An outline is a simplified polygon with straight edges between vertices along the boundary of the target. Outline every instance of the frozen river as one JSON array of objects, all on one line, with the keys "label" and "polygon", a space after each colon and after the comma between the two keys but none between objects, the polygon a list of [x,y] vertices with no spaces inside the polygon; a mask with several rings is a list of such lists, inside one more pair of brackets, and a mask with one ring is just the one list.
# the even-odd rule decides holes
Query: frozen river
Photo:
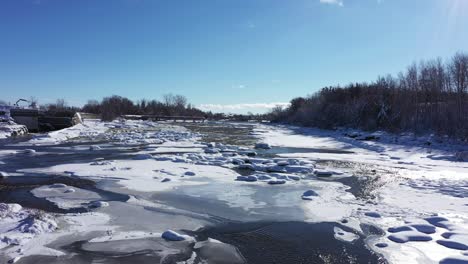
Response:
[{"label": "frozen river", "polygon": [[1,261],[20,263],[387,263],[448,263],[468,260],[468,163],[454,160],[455,151],[464,151],[464,146],[451,145],[428,138],[336,131],[326,131],[251,123],[156,123],[132,121],[105,123],[88,119],[83,125],[45,135],[0,142],[0,170],[4,175],[0,182],[0,239]]}]

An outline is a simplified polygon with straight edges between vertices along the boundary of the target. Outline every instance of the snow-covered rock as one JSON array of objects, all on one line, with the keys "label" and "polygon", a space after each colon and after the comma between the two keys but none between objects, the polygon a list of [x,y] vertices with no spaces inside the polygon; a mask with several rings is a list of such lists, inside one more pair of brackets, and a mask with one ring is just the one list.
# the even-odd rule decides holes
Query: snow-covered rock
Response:
[{"label": "snow-covered rock", "polygon": [[267,182],[269,183],[267,184],[274,185],[281,185],[286,183],[286,180],[271,180]]},{"label": "snow-covered rock", "polygon": [[100,201],[93,201],[89,203],[89,205],[91,208],[95,208],[108,207],[109,205],[109,203],[108,202]]},{"label": "snow-covered rock", "polygon": [[166,230],[168,231],[163,232],[161,236],[164,239],[171,241],[182,241],[186,239],[185,236],[182,235],[176,232],[171,230]]},{"label": "snow-covered rock", "polygon": [[432,237],[420,232],[416,231],[402,231],[388,236],[388,239],[394,242],[399,243],[405,243],[415,241],[423,242],[432,240]]},{"label": "snow-covered rock", "polygon": [[333,172],[331,171],[318,169],[319,170],[315,169],[317,170],[314,170],[314,174],[318,177],[331,177],[333,174]]},{"label": "snow-covered rock", "polygon": [[313,190],[309,190],[305,192],[304,192],[301,198],[304,200],[312,200],[315,198],[313,197],[317,197],[319,196],[318,193],[317,193]]},{"label": "snow-covered rock", "polygon": [[258,180],[256,176],[252,175],[248,175],[250,176],[237,176],[236,181],[254,182],[256,182]]},{"label": "snow-covered rock", "polygon": [[271,146],[267,143],[256,143],[255,145],[255,149],[271,149]]}]

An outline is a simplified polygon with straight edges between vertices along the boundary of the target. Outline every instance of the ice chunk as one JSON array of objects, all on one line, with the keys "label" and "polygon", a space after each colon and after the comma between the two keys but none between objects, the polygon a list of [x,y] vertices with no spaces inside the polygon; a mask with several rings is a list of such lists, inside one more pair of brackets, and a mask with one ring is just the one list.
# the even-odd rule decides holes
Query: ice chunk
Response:
[{"label": "ice chunk", "polygon": [[1,171],[0,172],[0,178],[8,177],[10,175],[8,173]]},{"label": "ice chunk", "polygon": [[170,230],[168,230],[164,232],[161,237],[167,240],[172,241],[181,241],[185,240],[185,238],[184,236],[177,233],[177,232]]}]

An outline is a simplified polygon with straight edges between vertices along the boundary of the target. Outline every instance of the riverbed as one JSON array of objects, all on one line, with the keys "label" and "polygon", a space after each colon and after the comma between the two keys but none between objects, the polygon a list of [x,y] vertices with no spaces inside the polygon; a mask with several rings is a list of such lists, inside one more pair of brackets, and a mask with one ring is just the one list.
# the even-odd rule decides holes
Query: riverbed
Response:
[{"label": "riverbed", "polygon": [[[467,165],[453,160],[432,157],[444,157],[450,150],[432,145],[430,153],[417,142],[398,144],[384,138],[381,142],[364,142],[341,136],[337,133],[255,123],[208,122],[204,123],[158,123],[135,121],[105,123],[90,119],[84,125],[47,135],[40,135],[1,142],[0,169],[7,175],[0,181],[0,202],[20,205],[24,208],[8,218],[13,227],[29,225],[49,228],[2,228],[2,257],[4,262],[27,263],[340,263],[424,263],[464,258],[465,232],[468,215],[467,196],[463,186],[467,186]],[[173,230],[185,239],[173,242],[161,236],[166,230]],[[442,235],[451,231],[455,239]]]}]

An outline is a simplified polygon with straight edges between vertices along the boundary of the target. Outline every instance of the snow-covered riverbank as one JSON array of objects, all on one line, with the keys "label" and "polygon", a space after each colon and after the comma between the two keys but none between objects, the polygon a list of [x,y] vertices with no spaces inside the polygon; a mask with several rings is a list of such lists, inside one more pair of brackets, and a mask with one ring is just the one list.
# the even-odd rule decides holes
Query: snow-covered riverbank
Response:
[{"label": "snow-covered riverbank", "polygon": [[[468,164],[455,159],[455,153],[463,151],[465,147],[434,142],[429,146],[426,139],[392,138],[382,133],[377,141],[361,140],[335,132],[258,124],[225,124],[233,129],[237,126],[248,126],[252,139],[262,144],[243,146],[201,141],[208,136],[171,124],[134,121],[105,123],[95,120],[86,120],[84,124],[36,137],[24,142],[3,146],[0,155],[0,170],[6,169],[4,182],[34,175],[57,175],[74,179],[89,179],[98,183],[97,188],[129,197],[124,200],[112,200],[95,191],[65,184],[47,184],[31,189],[30,194],[47,201],[64,210],[85,209],[87,213],[52,214],[45,219],[53,219],[55,225],[46,232],[31,233],[2,226],[1,242],[8,259],[40,254],[65,255],[55,246],[45,246],[59,239],[71,243],[79,238],[93,242],[132,240],[159,237],[169,229],[180,232],[214,224],[213,217],[243,222],[270,221],[335,222],[343,227],[334,228],[336,240],[348,244],[363,236],[372,249],[382,254],[392,263],[436,263],[446,258],[465,259],[468,245]],[[32,213],[22,210],[5,210],[9,223],[23,223]],[[166,242],[161,258],[177,252],[174,242]],[[384,236],[373,235],[366,229],[367,223],[385,230]],[[183,248],[197,254],[201,253],[188,243]],[[21,242],[13,243],[11,238],[28,235]],[[236,256],[231,263],[239,263],[240,257]],[[17,208],[14,204],[1,208]]]}]

